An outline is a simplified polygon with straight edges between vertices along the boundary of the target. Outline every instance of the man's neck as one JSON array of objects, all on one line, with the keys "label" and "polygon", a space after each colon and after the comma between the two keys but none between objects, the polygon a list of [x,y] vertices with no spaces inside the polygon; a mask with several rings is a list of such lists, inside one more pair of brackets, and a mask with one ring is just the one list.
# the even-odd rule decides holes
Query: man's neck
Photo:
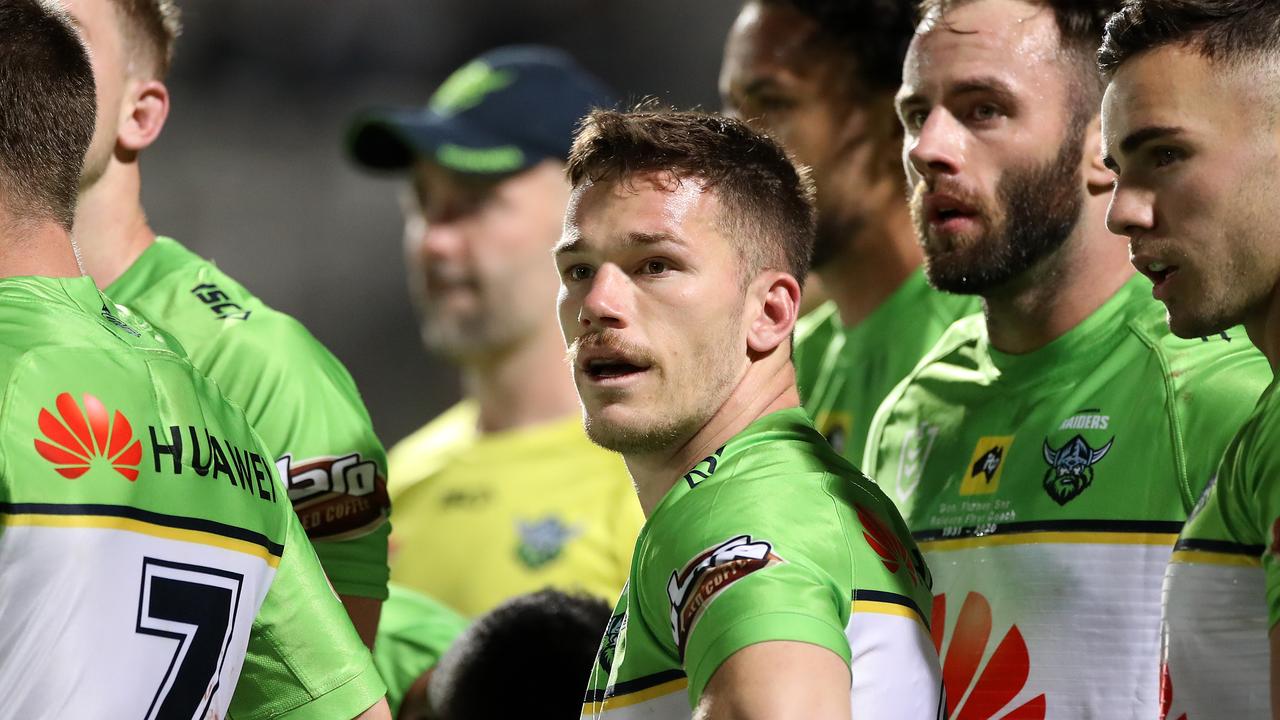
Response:
[{"label": "man's neck", "polygon": [[1133,274],[1125,241],[1105,230],[1105,204],[1095,198],[1088,201],[1073,234],[1056,253],[994,292],[984,296],[986,323],[991,345],[999,351],[1010,354],[1025,354],[1041,348],[1076,327],[1114,295]]},{"label": "man's neck", "polygon": [[1273,287],[1269,296],[1261,306],[1247,314],[1243,324],[1250,340],[1263,354],[1267,359],[1274,375],[1280,374],[1280,281]]},{"label": "man's neck", "polygon": [[643,455],[624,454],[624,459],[637,488],[639,499],[645,516],[649,517],[662,499],[678,479],[700,460],[712,454],[757,419],[776,411],[800,406],[794,369],[783,349],[776,350],[767,358],[752,363],[747,372],[715,414],[690,438],[678,446]]},{"label": "man's neck", "polygon": [[121,276],[155,240],[155,235],[149,226],[140,199],[140,175],[137,162],[124,163],[113,159],[102,176],[88,188],[82,189],[78,202],[74,232],[86,273],[92,277],[99,288],[105,288]]},{"label": "man's neck", "polygon": [[895,201],[889,203],[862,230],[857,238],[852,238],[846,250],[833,258],[817,272],[827,293],[835,303],[843,326],[853,327],[866,318],[888,299],[922,263],[922,255],[905,202],[895,197]]},{"label": "man's neck", "polygon": [[572,374],[565,361],[564,345],[558,327],[539,328],[535,335],[507,349],[462,362],[464,394],[479,403],[479,432],[495,433],[564,418],[581,412]]},{"label": "man's neck", "polygon": [[0,278],[25,276],[64,277],[71,278],[82,275],[67,229],[52,220],[35,221],[15,219],[4,210],[0,208]]}]

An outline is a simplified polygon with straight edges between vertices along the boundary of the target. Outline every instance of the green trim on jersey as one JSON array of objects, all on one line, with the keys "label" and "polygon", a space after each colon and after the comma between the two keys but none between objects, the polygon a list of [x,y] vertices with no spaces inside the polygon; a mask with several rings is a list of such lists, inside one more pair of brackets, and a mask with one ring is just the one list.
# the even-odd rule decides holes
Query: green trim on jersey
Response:
[{"label": "green trim on jersey", "polygon": [[855,326],[844,326],[834,301],[828,301],[797,322],[795,359],[797,379],[804,405],[817,428],[844,457],[855,464],[861,463],[871,419],[884,398],[912,369],[955,320],[982,310],[976,297],[943,293],[930,288],[922,270],[918,268],[875,310]]},{"label": "green trim on jersey", "polygon": [[375,664],[388,687],[387,698],[393,718],[397,715],[406,693],[418,678],[436,665],[452,643],[467,626],[467,620],[451,609],[427,596],[391,582],[387,601],[383,605],[373,655]]},{"label": "green trim on jersey", "polygon": [[[850,640],[845,629],[861,610],[909,616],[909,638],[927,638],[929,575],[896,510],[879,489],[833,451],[812,426],[803,410],[794,407],[758,419],[675,483],[653,511],[638,537],[629,581],[608,628],[588,686],[585,717],[673,693],[687,684],[687,708],[695,706],[711,676],[728,657],[750,644],[778,640],[804,641],[824,647],[851,662]],[[911,657],[937,666],[931,647],[923,641],[929,657],[916,653]]]},{"label": "green trim on jersey", "polygon": [[0,603],[9,619],[0,630],[0,698],[14,717],[142,717],[151,702],[162,702],[167,712],[186,712],[186,702],[197,703],[210,714],[246,720],[270,717],[316,718],[352,717],[372,705],[385,690],[368,654],[331,589],[278,480],[270,454],[239,407],[165,343],[119,319],[90,279],[9,278],[0,280],[0,572]]},{"label": "green trim on jersey", "polygon": [[336,591],[344,595],[385,599],[388,576],[387,549],[389,502],[385,486],[386,458],[353,380],[339,361],[293,318],[272,309],[219,269],[169,238],[160,237],[107,289],[126,321],[140,319],[176,337],[196,367],[216,381],[230,398],[240,404],[282,468],[295,508]]},{"label": "green trim on jersey", "polygon": [[[863,466],[900,508],[934,575],[936,636],[946,661],[952,654],[946,643],[975,643],[971,628],[978,617],[987,618],[992,646],[1006,638],[1026,659],[1021,674],[1009,674],[1008,703],[1038,705],[1050,717],[1155,716],[1159,707],[1157,665],[1161,585],[1177,533],[1269,374],[1266,361],[1237,329],[1224,337],[1184,340],[1169,333],[1164,306],[1150,297],[1150,283],[1137,275],[1081,323],[1037,351],[1015,356],[992,349],[982,316],[959,320],[884,403],[875,417]],[[969,685],[946,688],[953,716],[963,708]]]}]

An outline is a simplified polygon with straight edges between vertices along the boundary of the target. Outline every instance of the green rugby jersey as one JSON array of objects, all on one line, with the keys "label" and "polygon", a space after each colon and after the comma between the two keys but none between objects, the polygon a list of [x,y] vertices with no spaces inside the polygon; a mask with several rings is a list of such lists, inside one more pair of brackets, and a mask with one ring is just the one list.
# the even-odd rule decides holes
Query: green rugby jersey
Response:
[{"label": "green rugby jersey", "polygon": [[0,279],[0,594],[0,708],[5,716],[24,719],[197,717],[330,719],[354,716],[375,703],[385,690],[368,654],[331,589],[276,476],[273,462],[242,412],[188,362],[116,317],[90,279],[25,278]]},{"label": "green rugby jersey", "polygon": [[389,595],[383,606],[373,653],[374,663],[388,687],[387,698],[393,717],[397,715],[406,693],[412,685],[421,675],[435,666],[452,643],[467,626],[467,620],[455,611],[427,596],[391,582],[389,586]]},{"label": "green rugby jersey", "polygon": [[940,711],[940,675],[924,612],[930,599],[928,571],[891,502],[876,487],[830,448],[799,408],[777,411],[753,423],[675,483],[647,520],[637,541],[629,580],[606,631],[588,686],[582,716],[590,718],[687,718],[718,666],[747,645],[769,641],[802,641],[828,648],[850,665],[854,717],[936,720]]},{"label": "green rugby jersey", "polygon": [[177,338],[196,367],[218,383],[228,397],[243,407],[255,429],[274,454],[290,498],[330,580],[339,594],[382,599],[386,598],[389,499],[386,490],[386,458],[354,382],[342,364],[293,318],[270,308],[210,262],[194,254],[172,239],[160,237],[106,291],[127,321],[140,318]]},{"label": "green rugby jersey", "polygon": [[1280,619],[1280,447],[1280,400],[1274,380],[1227,450],[1218,473],[1181,531],[1165,581],[1162,645],[1162,717],[1188,719],[1270,717],[1270,631]]},{"label": "green rugby jersey", "polygon": [[883,405],[875,418],[864,467],[897,503],[934,576],[933,627],[941,655],[950,716],[1049,718],[1153,718],[1157,711],[1161,581],[1179,528],[1270,374],[1265,360],[1244,337],[1181,340],[1168,332],[1163,305],[1150,298],[1150,284],[1137,275],[1100,308],[1069,332],[1035,352],[1014,356],[991,349],[982,316],[959,320]]},{"label": "green rugby jersey", "polygon": [[804,406],[818,429],[843,456],[855,465],[861,463],[870,422],[880,403],[928,351],[955,320],[982,310],[976,297],[942,293],[931,288],[919,268],[882,304],[855,326],[844,326],[834,301],[827,301],[797,323],[795,359],[798,383]]}]

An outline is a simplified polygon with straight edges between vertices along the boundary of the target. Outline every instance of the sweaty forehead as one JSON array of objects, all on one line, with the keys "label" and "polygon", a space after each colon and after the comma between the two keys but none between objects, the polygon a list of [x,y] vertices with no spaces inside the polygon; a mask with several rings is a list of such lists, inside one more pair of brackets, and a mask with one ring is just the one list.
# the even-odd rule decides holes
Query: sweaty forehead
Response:
[{"label": "sweaty forehead", "polygon": [[1265,100],[1249,72],[1215,66],[1195,51],[1181,47],[1167,46],[1139,54],[1121,66],[1109,83],[1103,101],[1104,139],[1110,152],[1115,152],[1124,136],[1146,127],[1176,127],[1192,132],[1200,131],[1215,135],[1238,135],[1259,122],[1256,111],[1264,106]]},{"label": "sweaty forehead", "polygon": [[692,242],[705,234],[718,232],[716,222],[719,205],[714,192],[706,191],[696,179],[677,181],[667,174],[646,174],[633,177],[625,182],[612,181],[588,184],[575,189],[566,214],[566,239],[580,240],[580,247],[599,248],[616,243],[627,242],[633,236],[670,236]]},{"label": "sweaty forehead", "polygon": [[904,86],[913,90],[923,90],[925,85],[970,77],[1003,77],[1011,80],[1040,78],[1059,57],[1059,36],[1053,13],[1048,8],[1016,0],[974,0],[956,4],[940,16],[935,12],[925,17],[917,27],[904,68]]}]

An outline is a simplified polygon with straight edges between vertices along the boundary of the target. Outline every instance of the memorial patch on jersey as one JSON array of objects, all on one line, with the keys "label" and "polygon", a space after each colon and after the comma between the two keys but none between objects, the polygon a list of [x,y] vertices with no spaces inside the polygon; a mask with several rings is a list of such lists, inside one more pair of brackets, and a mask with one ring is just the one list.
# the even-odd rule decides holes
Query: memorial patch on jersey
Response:
[{"label": "memorial patch on jersey", "polygon": [[291,454],[285,455],[275,462],[282,479],[287,483],[288,495],[308,537],[314,540],[335,540],[362,536],[380,526],[389,514],[390,503],[385,480],[374,461],[362,459],[358,452],[342,456],[321,456],[295,463]]},{"label": "memorial patch on jersey", "polygon": [[1046,437],[1043,446],[1044,458],[1049,467],[1045,474],[1043,481],[1044,488],[1051,498],[1061,506],[1074,499],[1091,486],[1094,479],[1094,466],[1104,458],[1113,446],[1114,436],[1102,448],[1094,449],[1081,434],[1077,434],[1059,448],[1053,448]]},{"label": "memorial patch on jersey", "polygon": [[995,493],[998,489],[1000,477],[1003,470],[1005,456],[1013,441],[1015,436],[985,436],[979,438],[958,493],[963,496]]},{"label": "memorial patch on jersey", "polygon": [[697,621],[711,601],[732,584],[755,572],[786,561],[773,552],[773,545],[768,540],[755,540],[749,535],[738,535],[698,554],[681,569],[672,572],[667,589],[671,608],[670,617],[673,636],[682,660],[688,638]]},{"label": "memorial patch on jersey", "polygon": [[89,392],[83,395],[83,410],[70,393],[63,392],[56,397],[55,406],[60,419],[43,407],[38,414],[37,424],[45,439],[36,438],[33,445],[42,457],[55,465],[55,471],[67,479],[77,479],[89,471],[97,457],[104,458],[116,472],[131,482],[137,481],[142,454],[141,442],[134,439],[132,425],[118,409],[112,418],[102,402]]}]

